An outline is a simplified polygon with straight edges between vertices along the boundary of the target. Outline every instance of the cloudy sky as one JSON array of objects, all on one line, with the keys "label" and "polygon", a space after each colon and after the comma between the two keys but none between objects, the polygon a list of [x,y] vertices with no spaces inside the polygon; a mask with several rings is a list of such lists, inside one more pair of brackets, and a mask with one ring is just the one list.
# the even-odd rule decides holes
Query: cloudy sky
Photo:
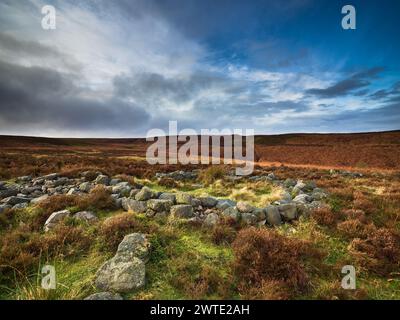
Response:
[{"label": "cloudy sky", "polygon": [[[260,134],[299,132],[356,132],[400,129],[400,43],[398,34],[400,30],[400,0],[347,1],[317,0],[256,1],[222,0],[61,0],[0,0],[0,134],[47,136],[92,137],[124,137],[145,136],[149,128],[167,129],[169,120],[177,120],[179,129],[224,128],[249,128]],[[343,30],[341,26],[341,6],[352,3],[357,13],[357,30]],[[49,3],[57,9],[56,30],[43,30],[41,8]]]}]

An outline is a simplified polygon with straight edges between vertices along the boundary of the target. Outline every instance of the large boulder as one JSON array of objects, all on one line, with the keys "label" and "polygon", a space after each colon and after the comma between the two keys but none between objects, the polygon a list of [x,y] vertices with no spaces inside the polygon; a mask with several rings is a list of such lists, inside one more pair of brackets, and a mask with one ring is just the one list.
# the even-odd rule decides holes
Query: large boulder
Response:
[{"label": "large boulder", "polygon": [[181,218],[190,218],[194,216],[193,209],[194,208],[190,205],[174,205],[173,207],[172,205],[170,212],[174,217]]},{"label": "large boulder", "polygon": [[179,204],[183,204],[192,205],[192,203],[193,197],[189,194],[181,192],[180,192],[176,194],[176,203]]},{"label": "large boulder", "polygon": [[266,219],[265,210],[263,209],[255,208],[252,213],[252,214],[256,216],[257,220],[258,221],[262,221]]},{"label": "large boulder", "polygon": [[283,204],[278,206],[278,209],[280,213],[284,218],[285,220],[289,221],[293,220],[297,218],[297,208],[296,204],[292,203],[288,203],[290,204]]},{"label": "large boulder", "polygon": [[136,213],[145,213],[147,209],[147,205],[146,201],[140,201],[128,198],[122,198],[121,203],[122,208],[126,211],[132,211]]},{"label": "large boulder", "polygon": [[85,300],[123,300],[123,298],[118,293],[108,292],[99,292],[101,293],[96,293],[89,296],[84,299]]},{"label": "large boulder", "polygon": [[51,214],[50,216],[46,221],[44,227],[45,232],[46,232],[54,228],[57,224],[63,220],[71,214],[69,210],[61,210],[63,211],[58,211]]},{"label": "large boulder", "polygon": [[202,206],[206,208],[212,208],[216,206],[218,202],[218,200],[212,197],[208,196],[206,197],[201,197],[197,198],[200,200]]},{"label": "large boulder", "polygon": [[97,288],[104,291],[127,292],[142,288],[145,284],[145,264],[141,259],[134,257],[128,259],[125,255],[117,255],[103,264],[97,272],[96,275],[95,284]]},{"label": "large boulder", "polygon": [[146,201],[154,197],[153,192],[148,187],[144,187],[135,195],[135,199],[139,201]]},{"label": "large boulder", "polygon": [[5,189],[1,190],[0,191],[0,199],[6,198],[8,197],[17,196],[18,192],[19,193],[18,189],[13,187],[9,187],[5,186]]},{"label": "large boulder", "polygon": [[47,199],[48,199],[49,196],[46,194],[44,195],[43,195],[39,197],[35,198],[31,200],[31,204],[35,204],[34,205],[38,204],[43,201]]},{"label": "large boulder", "polygon": [[144,234],[136,233],[126,235],[122,241],[119,245],[117,251],[117,255],[124,256],[128,260],[134,257],[138,258],[145,262],[149,260],[150,243]]},{"label": "large boulder", "polygon": [[282,224],[282,218],[280,214],[277,206],[273,206],[271,205],[264,209],[266,216],[266,221],[269,225],[274,226],[278,226]]},{"label": "large boulder", "polygon": [[155,199],[151,199],[147,201],[147,208],[153,210],[153,211],[158,213],[161,212],[169,212],[171,207],[174,204],[169,200]]}]

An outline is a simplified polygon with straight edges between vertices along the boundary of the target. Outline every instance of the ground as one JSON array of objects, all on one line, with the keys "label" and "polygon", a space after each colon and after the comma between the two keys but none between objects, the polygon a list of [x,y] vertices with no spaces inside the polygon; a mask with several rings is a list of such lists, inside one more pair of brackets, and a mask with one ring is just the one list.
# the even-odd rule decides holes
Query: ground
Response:
[{"label": "ground", "polygon": [[[152,244],[150,259],[146,267],[147,285],[141,290],[123,295],[128,299],[400,299],[399,249],[400,211],[399,133],[388,133],[384,135],[356,136],[350,143],[347,136],[340,137],[346,146],[346,154],[341,155],[338,144],[318,141],[318,136],[312,136],[309,144],[306,136],[286,137],[285,143],[276,139],[271,158],[263,154],[254,174],[273,173],[281,179],[291,178],[315,181],[319,187],[329,192],[329,209],[319,210],[294,222],[274,228],[257,228],[229,222],[217,227],[207,228],[182,221],[148,219],[145,215],[113,210],[99,203],[79,204],[75,207],[60,202],[39,208],[23,209],[0,216],[0,268],[0,297],[4,299],[81,299],[96,291],[93,282],[96,270],[115,253],[116,247],[126,233],[139,232],[147,234]],[[263,205],[274,200],[280,191],[277,187],[251,182],[233,184],[215,173],[207,174],[207,167],[184,166],[184,170],[199,168],[205,172],[201,179],[202,187],[195,187],[193,183],[161,184],[153,177],[156,172],[168,172],[183,168],[175,165],[149,166],[143,159],[143,144],[133,140],[128,143],[102,140],[56,140],[19,138],[3,138],[0,159],[0,180],[11,180],[26,174],[37,175],[59,172],[72,177],[87,169],[99,170],[111,176],[123,174],[156,190],[180,190],[198,195],[203,194],[249,201],[255,205]],[[67,220],[55,234],[44,234],[42,230],[43,222],[58,204],[77,212],[81,206],[89,206],[100,218],[96,224],[89,226]],[[59,285],[55,291],[40,290],[38,272],[44,263],[55,264]],[[354,265],[357,271],[357,290],[343,290],[340,285],[342,277],[341,268],[345,265]],[[342,171],[330,172],[328,168],[339,168],[364,173],[361,177],[349,175]],[[319,147],[330,151],[317,157],[313,155]],[[269,147],[265,139],[259,150]],[[356,145],[355,155],[351,158],[351,148]],[[252,242],[252,247],[243,245]],[[263,248],[272,248],[267,253]],[[300,154],[295,158],[293,151]]]}]

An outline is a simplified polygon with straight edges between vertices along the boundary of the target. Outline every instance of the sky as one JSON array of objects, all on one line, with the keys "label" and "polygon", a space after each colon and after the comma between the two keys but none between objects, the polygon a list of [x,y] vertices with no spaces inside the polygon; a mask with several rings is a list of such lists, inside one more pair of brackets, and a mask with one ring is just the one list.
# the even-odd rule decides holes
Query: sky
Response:
[{"label": "sky", "polygon": [[[251,129],[257,134],[273,134],[307,132],[358,132],[395,130],[400,128],[400,0],[266,0],[262,1],[220,0],[86,0],[0,0],[0,134],[58,137],[144,137],[149,130],[158,128],[168,132],[168,121],[178,121],[178,129]],[[352,4],[356,10],[356,30],[342,29],[342,6]],[[56,30],[43,30],[41,22],[44,16],[41,11],[44,5],[52,5],[56,10]]]}]

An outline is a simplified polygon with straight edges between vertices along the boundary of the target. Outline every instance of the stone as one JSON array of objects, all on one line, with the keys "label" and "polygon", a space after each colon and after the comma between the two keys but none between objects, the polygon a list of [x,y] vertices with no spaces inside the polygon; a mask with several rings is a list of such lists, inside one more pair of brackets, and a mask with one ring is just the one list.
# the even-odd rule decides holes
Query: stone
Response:
[{"label": "stone", "polygon": [[283,182],[283,184],[286,188],[293,187],[296,185],[296,181],[292,179],[288,178]]},{"label": "stone", "polygon": [[120,184],[121,180],[116,178],[114,178],[110,180],[110,186],[116,186],[119,182]]},{"label": "stone", "polygon": [[83,192],[87,192],[86,193],[90,192],[91,188],[92,188],[92,184],[89,182],[84,182],[79,185],[79,190]]},{"label": "stone", "polygon": [[297,208],[296,204],[290,203],[288,204],[283,204],[278,206],[279,213],[283,216],[285,220],[289,221],[293,220],[297,218]]},{"label": "stone", "polygon": [[181,192],[180,192],[176,194],[176,203],[179,204],[183,204],[192,205],[192,203],[193,197],[189,194]]},{"label": "stone", "polygon": [[224,199],[222,200],[218,200],[216,207],[218,209],[224,210],[230,207],[232,207],[236,206],[236,202],[229,199]]},{"label": "stone", "polygon": [[201,206],[201,202],[200,200],[196,198],[192,198],[191,203],[192,206],[195,207],[199,207]]},{"label": "stone", "polygon": [[274,173],[269,173],[267,176],[269,179],[274,180],[276,179],[276,177]]},{"label": "stone", "polygon": [[40,177],[40,179],[52,181],[50,180],[56,180],[59,176],[59,174],[57,173],[53,173],[51,174],[50,174]]},{"label": "stone", "polygon": [[39,197],[35,198],[31,200],[31,204],[34,204],[35,205],[47,199],[48,199],[49,196],[46,194],[44,195],[43,195]]},{"label": "stone", "polygon": [[258,220],[256,215],[252,213],[248,213],[242,213],[241,217],[243,222],[244,222],[249,225],[253,225],[257,224]]},{"label": "stone", "polygon": [[306,184],[301,180],[300,180],[296,182],[295,188],[296,188],[300,190],[302,190],[306,188]]},{"label": "stone", "polygon": [[93,212],[89,211],[83,211],[76,213],[73,217],[78,220],[80,220],[85,221],[89,223],[93,223],[97,221],[98,221],[98,219],[96,215]]},{"label": "stone", "polygon": [[310,203],[313,199],[313,197],[306,194],[301,194],[297,196],[293,199],[293,202],[304,203],[304,204],[306,203]]},{"label": "stone", "polygon": [[204,221],[204,225],[209,227],[217,225],[220,219],[218,215],[215,213],[211,213],[209,214],[208,214]]},{"label": "stone", "polygon": [[182,192],[178,192],[175,197],[176,197],[176,203],[179,204],[190,204],[191,206],[193,198],[190,194]]},{"label": "stone", "polygon": [[25,202],[26,203],[20,203],[13,206],[12,209],[15,210],[24,209],[28,207],[29,205],[29,204]]},{"label": "stone", "polygon": [[282,224],[282,219],[277,206],[272,206],[272,205],[265,208],[266,220],[267,223],[272,226],[278,226]]},{"label": "stone", "polygon": [[96,184],[109,185],[110,181],[110,178],[106,175],[101,174],[97,176],[94,182]]},{"label": "stone", "polygon": [[164,192],[166,193],[162,193],[159,197],[159,199],[164,200],[168,200],[172,202],[174,205],[176,202],[176,198],[175,194],[171,193]]},{"label": "stone", "polygon": [[266,219],[265,210],[257,208],[253,210],[252,214],[256,215],[257,221],[262,221]]},{"label": "stone", "polygon": [[135,199],[139,201],[146,201],[152,198],[153,198],[153,193],[148,187],[144,187],[135,195]]},{"label": "stone", "polygon": [[58,211],[51,214],[50,216],[46,221],[44,227],[44,229],[46,232],[52,229],[60,222],[71,214],[69,210],[61,210],[63,211]]},{"label": "stone", "polygon": [[28,175],[29,176],[25,176],[19,177],[16,179],[18,182],[22,182],[25,183],[30,182],[32,179],[32,177]]},{"label": "stone", "polygon": [[120,256],[124,256],[126,259],[128,261],[135,257],[140,259],[145,262],[147,262],[149,258],[149,254],[151,245],[144,234],[138,233],[134,233],[132,234],[126,235],[122,241],[119,245],[116,254]]},{"label": "stone", "polygon": [[122,198],[121,203],[122,208],[126,211],[132,211],[138,213],[145,213],[147,209],[147,202],[145,201],[140,201],[128,198]]},{"label": "stone", "polygon": [[17,196],[18,192],[19,193],[18,189],[14,188],[5,187],[7,188],[3,190],[0,190],[0,199],[6,198],[8,197]]},{"label": "stone", "polygon": [[141,259],[134,257],[128,260],[126,257],[118,254],[103,264],[97,272],[96,275],[95,284],[98,289],[106,291],[122,292],[127,292],[142,288],[145,284],[145,264]]},{"label": "stone", "polygon": [[239,201],[236,205],[236,207],[240,213],[251,213],[254,209],[254,207],[247,203],[242,201]]},{"label": "stone", "polygon": [[282,195],[281,200],[284,200],[289,202],[292,201],[292,197],[290,193],[288,192],[284,192]]},{"label": "stone", "polygon": [[85,300],[123,300],[123,298],[118,293],[106,292],[99,292],[101,293],[96,293],[89,296],[84,299]]},{"label": "stone", "polygon": [[236,207],[229,207],[223,211],[223,215],[233,219],[236,221],[239,221],[241,217],[241,215],[240,213]]},{"label": "stone", "polygon": [[202,206],[208,208],[212,208],[216,206],[218,202],[218,200],[212,197],[208,196],[206,197],[201,197],[197,198],[200,200]]},{"label": "stone", "polygon": [[170,200],[156,199],[151,199],[147,201],[147,208],[148,208],[156,212],[169,212],[171,207],[173,204]]},{"label": "stone", "polygon": [[1,203],[5,203],[4,204],[13,206],[22,203],[29,203],[31,200],[31,198],[24,197],[18,196],[13,196],[6,198],[2,200],[1,199]]},{"label": "stone", "polygon": [[193,209],[194,208],[190,205],[184,205],[180,204],[182,205],[176,205],[172,206],[170,212],[174,217],[181,218],[190,218],[194,216]]}]

